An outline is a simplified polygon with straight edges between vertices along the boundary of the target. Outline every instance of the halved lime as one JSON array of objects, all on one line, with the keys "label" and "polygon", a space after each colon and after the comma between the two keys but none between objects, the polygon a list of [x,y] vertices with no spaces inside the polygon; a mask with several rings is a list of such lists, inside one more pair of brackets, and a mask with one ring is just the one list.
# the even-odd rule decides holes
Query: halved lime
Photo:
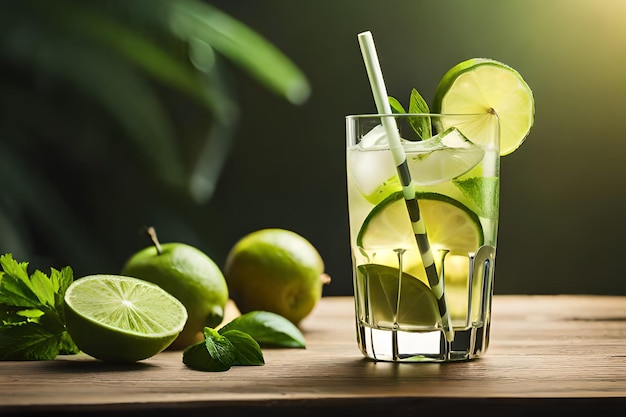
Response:
[{"label": "halved lime", "polygon": [[500,155],[508,155],[518,148],[527,136],[534,121],[534,98],[531,90],[519,73],[509,66],[493,59],[475,58],[461,62],[449,70],[442,78],[436,90],[433,106],[433,111],[448,114],[479,114],[484,116],[478,117],[472,125],[465,128],[462,132],[475,143],[484,144],[493,130],[495,120],[499,121],[500,133]]},{"label": "halved lime", "polygon": [[401,274],[397,268],[374,264],[365,264],[358,267],[360,282],[363,291],[369,291],[369,303],[372,324],[377,327],[403,329],[419,327],[426,327],[431,328],[441,323],[441,317],[439,313],[436,300],[430,288],[415,277],[406,273]]},{"label": "halved lime", "polygon": [[[475,251],[482,245],[484,238],[483,231],[478,216],[460,202],[441,194],[433,193],[417,193],[417,197],[420,211],[424,221],[432,250],[446,249],[452,254],[456,253],[465,255],[469,252]],[[366,250],[383,249],[413,249],[416,245],[415,238],[402,191],[392,194],[372,209],[366,218],[357,236],[356,245]]]},{"label": "halved lime", "polygon": [[160,352],[169,346],[183,329],[187,319],[186,309],[181,302],[157,285],[135,278],[113,275],[93,275],[78,279],[71,284],[65,294],[64,308],[68,332],[78,347],[85,353],[100,360],[118,362],[133,362],[148,358]]}]

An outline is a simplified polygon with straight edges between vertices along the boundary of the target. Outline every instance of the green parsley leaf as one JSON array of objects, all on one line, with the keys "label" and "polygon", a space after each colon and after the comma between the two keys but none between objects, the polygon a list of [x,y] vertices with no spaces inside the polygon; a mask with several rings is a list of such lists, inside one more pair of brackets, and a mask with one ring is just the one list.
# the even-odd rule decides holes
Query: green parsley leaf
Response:
[{"label": "green parsley leaf", "polygon": [[0,257],[0,265],[4,271],[0,284],[0,303],[11,306],[26,307],[41,307],[42,303],[36,293],[35,285],[31,281],[28,275],[27,270],[28,263],[19,263],[14,260],[11,254],[5,254]]},{"label": "green parsley leaf", "polygon": [[29,276],[27,269],[29,263],[14,260],[12,254],[5,254],[0,257],[0,324],[0,360],[52,360],[59,354],[74,354],[80,352],[66,331],[63,307],[63,297],[67,288],[73,280],[73,272],[68,266],[59,271],[51,268],[50,277],[38,270]]},{"label": "green parsley leaf", "polygon": [[31,322],[23,322],[17,325],[7,326],[0,327],[0,360],[53,360],[59,353],[59,344],[58,335],[48,331],[42,326],[37,323]]},{"label": "green parsley leaf", "polygon": [[219,329],[219,333],[223,334],[228,331],[233,330],[239,330],[248,334],[261,346],[297,348],[305,348],[305,340],[303,335],[297,327],[287,319],[282,316],[275,313],[264,311],[253,311],[237,317],[223,327]]}]

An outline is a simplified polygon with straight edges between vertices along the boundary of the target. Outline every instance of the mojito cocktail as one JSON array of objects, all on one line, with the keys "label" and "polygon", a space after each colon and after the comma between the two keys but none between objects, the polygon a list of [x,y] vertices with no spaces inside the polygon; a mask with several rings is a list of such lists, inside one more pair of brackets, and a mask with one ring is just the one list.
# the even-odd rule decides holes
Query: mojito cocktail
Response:
[{"label": "mojito cocktail", "polygon": [[[408,361],[442,361],[467,359],[477,356],[487,348],[489,333],[490,303],[493,284],[498,215],[499,175],[499,126],[497,117],[490,115],[435,115],[404,114],[395,116],[365,115],[347,117],[347,168],[351,247],[353,258],[355,299],[359,347],[366,356],[379,360]],[[434,288],[427,276],[396,170],[381,121],[381,117],[395,117],[439,279],[439,288]],[[442,292],[449,317],[443,317],[438,306],[438,291]],[[445,333],[446,319],[450,321],[452,334]]]}]

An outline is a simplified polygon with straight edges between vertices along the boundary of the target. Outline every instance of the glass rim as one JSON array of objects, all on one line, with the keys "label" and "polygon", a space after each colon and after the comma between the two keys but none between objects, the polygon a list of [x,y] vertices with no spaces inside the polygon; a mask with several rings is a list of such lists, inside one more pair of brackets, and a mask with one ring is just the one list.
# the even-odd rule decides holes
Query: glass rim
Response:
[{"label": "glass rim", "polygon": [[350,114],[345,116],[346,119],[356,119],[373,118],[396,117],[483,117],[491,114],[486,112],[484,113],[402,113],[382,114],[378,113]]}]

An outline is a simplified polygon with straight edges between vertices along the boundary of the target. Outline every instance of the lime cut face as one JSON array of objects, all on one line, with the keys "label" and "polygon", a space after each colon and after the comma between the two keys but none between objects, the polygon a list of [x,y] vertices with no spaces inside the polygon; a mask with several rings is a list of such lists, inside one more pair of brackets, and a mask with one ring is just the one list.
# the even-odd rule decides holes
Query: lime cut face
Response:
[{"label": "lime cut face", "polygon": [[369,293],[371,321],[375,327],[384,328],[392,328],[402,330],[421,328],[432,328],[441,325],[441,319],[438,309],[436,300],[430,288],[418,279],[407,273],[402,273],[396,268],[374,264],[365,264],[358,267],[358,271],[363,289]]},{"label": "lime cut face", "polygon": [[133,362],[147,358],[160,352],[170,345],[182,330],[187,319],[187,312],[182,303],[157,285],[138,279],[124,276],[106,275],[94,275],[81,278],[72,283],[65,294],[65,310],[68,332],[78,347],[85,353],[98,359],[119,362]]}]

